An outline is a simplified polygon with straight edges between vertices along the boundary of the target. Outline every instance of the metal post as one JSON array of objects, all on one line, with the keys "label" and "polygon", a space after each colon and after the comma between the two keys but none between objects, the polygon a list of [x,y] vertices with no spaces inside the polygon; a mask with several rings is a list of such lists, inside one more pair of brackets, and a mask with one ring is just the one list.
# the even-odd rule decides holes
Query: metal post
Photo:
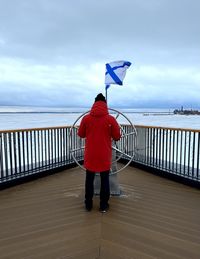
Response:
[{"label": "metal post", "polygon": [[105,90],[105,95],[107,103],[108,103],[108,99],[106,98],[108,98],[107,93],[107,91],[110,86],[111,85],[106,85]]}]

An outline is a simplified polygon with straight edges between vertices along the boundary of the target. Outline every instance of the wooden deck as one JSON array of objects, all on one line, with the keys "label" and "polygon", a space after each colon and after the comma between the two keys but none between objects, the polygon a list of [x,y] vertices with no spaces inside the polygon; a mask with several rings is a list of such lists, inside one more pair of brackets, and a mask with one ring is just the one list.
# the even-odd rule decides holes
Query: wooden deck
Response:
[{"label": "wooden deck", "polygon": [[111,197],[109,213],[102,214],[98,211],[99,203],[99,197],[95,197],[93,211],[87,212],[83,208],[84,190],[84,174],[80,169],[76,168],[2,191],[0,193],[0,259],[62,259],[66,258],[95,259],[129,259],[148,259],[153,258],[164,259],[200,259],[200,191],[156,176],[130,167],[119,174],[119,182],[124,194],[119,197]]}]

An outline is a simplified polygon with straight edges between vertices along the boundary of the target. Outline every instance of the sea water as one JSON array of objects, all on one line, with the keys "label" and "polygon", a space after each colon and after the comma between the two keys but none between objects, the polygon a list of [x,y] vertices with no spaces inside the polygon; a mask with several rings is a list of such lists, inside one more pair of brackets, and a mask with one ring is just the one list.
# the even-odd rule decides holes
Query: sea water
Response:
[{"label": "sea water", "polygon": [[[71,126],[80,115],[90,110],[88,108],[56,108],[50,107],[18,107],[0,106],[0,130],[16,129],[37,128],[49,127],[62,126]],[[114,108],[122,113],[135,125],[156,126],[177,128],[200,129],[200,116],[196,115],[173,115],[173,109],[133,109],[129,108],[129,109]],[[121,114],[117,119],[119,123],[124,123],[128,124],[128,121]]]}]

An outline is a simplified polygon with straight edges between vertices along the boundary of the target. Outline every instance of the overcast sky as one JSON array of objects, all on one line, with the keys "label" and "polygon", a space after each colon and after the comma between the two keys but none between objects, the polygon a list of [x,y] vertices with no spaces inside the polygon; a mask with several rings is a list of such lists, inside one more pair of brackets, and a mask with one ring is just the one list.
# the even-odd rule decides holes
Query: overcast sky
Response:
[{"label": "overcast sky", "polygon": [[104,93],[105,63],[117,60],[126,60],[133,63],[127,71],[123,86],[112,85],[109,90],[108,97],[109,105],[114,107],[164,107],[168,108],[184,106],[200,108],[200,0],[78,0],[74,1],[62,0],[0,0],[0,105],[70,106],[89,106],[93,103],[95,95],[100,92]]}]

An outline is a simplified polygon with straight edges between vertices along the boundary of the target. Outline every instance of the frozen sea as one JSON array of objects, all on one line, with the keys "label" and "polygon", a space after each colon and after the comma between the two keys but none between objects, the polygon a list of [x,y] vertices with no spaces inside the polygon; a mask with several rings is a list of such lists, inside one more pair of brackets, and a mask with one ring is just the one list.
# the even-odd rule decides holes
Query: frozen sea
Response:
[{"label": "frozen sea", "polygon": [[[4,106],[0,106],[0,130],[16,129],[31,128],[35,128],[61,126],[67,126],[72,125],[77,118],[84,112],[88,111],[90,108],[62,108],[34,107]],[[173,115],[173,109],[128,109],[114,108],[121,112],[129,118],[134,125],[157,126],[180,128],[200,129],[200,116],[196,115]],[[118,123],[128,123],[121,114],[118,119]]]}]

